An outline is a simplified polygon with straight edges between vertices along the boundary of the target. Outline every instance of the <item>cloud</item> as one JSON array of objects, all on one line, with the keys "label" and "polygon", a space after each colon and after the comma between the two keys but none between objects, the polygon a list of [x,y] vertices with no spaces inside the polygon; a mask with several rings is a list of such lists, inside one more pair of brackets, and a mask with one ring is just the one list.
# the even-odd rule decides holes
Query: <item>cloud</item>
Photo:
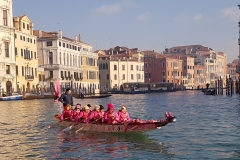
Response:
[{"label": "cloud", "polygon": [[194,20],[201,20],[202,18],[202,14],[200,12],[198,15],[197,13],[194,17]]},{"label": "cloud", "polygon": [[232,8],[228,8],[221,11],[220,15],[225,18],[229,19],[231,21],[238,21],[240,16],[239,11],[240,10],[236,7],[230,7]]},{"label": "cloud", "polygon": [[100,15],[104,14],[106,15],[107,14],[114,14],[119,13],[126,7],[128,7],[134,4],[133,2],[128,1],[124,1],[120,3],[118,3],[107,5],[102,5],[99,7],[91,11],[93,12],[93,13],[97,15],[102,14]]},{"label": "cloud", "polygon": [[189,15],[187,13],[183,13],[183,14],[179,16],[174,18],[175,21],[178,22],[184,22],[189,19]]},{"label": "cloud", "polygon": [[147,12],[144,13],[137,16],[137,21],[139,22],[143,22],[148,20],[150,16],[151,15]]}]

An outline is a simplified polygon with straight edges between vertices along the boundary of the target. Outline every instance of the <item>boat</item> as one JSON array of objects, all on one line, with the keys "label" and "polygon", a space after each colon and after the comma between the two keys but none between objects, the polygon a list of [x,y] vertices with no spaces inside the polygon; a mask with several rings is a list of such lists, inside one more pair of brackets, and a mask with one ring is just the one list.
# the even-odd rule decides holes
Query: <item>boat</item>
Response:
[{"label": "boat", "polygon": [[204,94],[207,95],[215,95],[215,89],[210,89],[203,91]]},{"label": "boat", "polygon": [[78,96],[75,98],[80,99],[89,99],[100,98],[104,98],[112,96],[111,94],[105,94],[103,95],[99,94],[101,95],[96,95],[84,96],[82,97]]},{"label": "boat", "polygon": [[147,92],[145,90],[137,88],[138,87],[134,87],[130,90],[125,90],[124,89],[123,94],[144,94]]},{"label": "boat", "polygon": [[96,123],[92,122],[87,124],[88,123],[78,123],[73,125],[74,122],[66,120],[67,121],[60,121],[60,114],[55,115],[54,118],[53,118],[56,123],[57,124],[61,126],[66,127],[72,126],[72,129],[81,130],[81,131],[100,132],[108,132],[117,133],[136,132],[145,132],[157,129],[159,129],[164,126],[168,124],[176,121],[176,117],[171,114],[168,114],[171,112],[167,112],[165,113],[166,119],[157,121],[158,120],[140,120],[138,119],[132,120],[128,122],[112,124],[102,123]]},{"label": "boat", "polygon": [[23,95],[21,95],[18,93],[12,93],[12,95],[10,96],[0,97],[0,101],[11,101],[18,100],[22,100]]}]

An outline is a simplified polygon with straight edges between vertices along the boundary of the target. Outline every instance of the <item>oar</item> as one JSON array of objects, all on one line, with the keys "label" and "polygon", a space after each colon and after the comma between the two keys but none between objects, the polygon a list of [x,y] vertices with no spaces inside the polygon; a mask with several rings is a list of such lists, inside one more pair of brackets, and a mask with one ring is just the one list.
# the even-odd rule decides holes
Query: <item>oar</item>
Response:
[{"label": "oar", "polygon": [[76,124],[74,124],[74,121],[70,126],[62,130],[65,132],[66,132],[70,131],[73,127],[74,126],[79,124],[79,122]]},{"label": "oar", "polygon": [[[77,133],[84,128],[84,126],[75,131],[75,133]],[[88,123],[91,124],[99,120],[100,119],[102,118],[99,118],[99,119],[92,121],[94,122]]]},{"label": "oar", "polygon": [[61,120],[56,123],[52,125],[50,125],[46,128],[50,128],[58,124],[63,121],[69,119],[67,118],[63,119],[65,120]]}]

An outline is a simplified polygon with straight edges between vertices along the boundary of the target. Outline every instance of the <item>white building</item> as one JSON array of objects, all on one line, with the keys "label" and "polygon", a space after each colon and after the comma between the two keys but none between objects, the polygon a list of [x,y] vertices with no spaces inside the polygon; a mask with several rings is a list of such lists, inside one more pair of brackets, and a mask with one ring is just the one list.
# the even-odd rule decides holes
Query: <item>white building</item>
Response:
[{"label": "white building", "polygon": [[38,38],[37,42],[38,48],[39,66],[44,68],[45,77],[46,83],[44,87],[51,88],[53,87],[55,82],[57,78],[61,78],[61,87],[64,88],[70,87],[76,91],[83,90],[87,93],[99,93],[99,81],[98,76],[93,76],[88,75],[90,69],[95,71],[95,75],[98,75],[98,68],[97,63],[89,63],[90,60],[97,62],[98,58],[97,54],[92,52],[92,46],[81,41],[80,36],[81,35],[77,36],[73,39],[62,36],[62,31],[56,32],[46,32],[39,30],[35,30],[34,33]]},{"label": "white building", "polygon": [[1,0],[0,3],[0,54],[0,82],[1,86],[0,90],[0,94],[2,94],[2,91],[7,92],[7,94],[9,94],[14,91],[16,91],[16,63],[15,59],[14,38],[13,18],[12,11],[12,0]]},{"label": "white building", "polygon": [[120,90],[121,86],[124,83],[139,82],[144,82],[144,67],[143,56],[145,55],[141,54],[138,50],[138,52],[132,53],[127,52],[125,53],[117,54],[113,54],[107,55],[100,52],[99,53],[99,63],[100,83],[100,87],[101,91],[116,90]]}]

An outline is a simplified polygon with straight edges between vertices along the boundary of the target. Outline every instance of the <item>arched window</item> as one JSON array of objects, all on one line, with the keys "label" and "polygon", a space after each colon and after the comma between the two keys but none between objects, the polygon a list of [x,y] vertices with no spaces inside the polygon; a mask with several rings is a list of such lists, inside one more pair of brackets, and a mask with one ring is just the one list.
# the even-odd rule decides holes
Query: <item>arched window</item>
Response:
[{"label": "arched window", "polygon": [[108,71],[108,63],[106,63],[106,68]]},{"label": "arched window", "polygon": [[114,74],[114,80],[117,80],[117,74]]}]

